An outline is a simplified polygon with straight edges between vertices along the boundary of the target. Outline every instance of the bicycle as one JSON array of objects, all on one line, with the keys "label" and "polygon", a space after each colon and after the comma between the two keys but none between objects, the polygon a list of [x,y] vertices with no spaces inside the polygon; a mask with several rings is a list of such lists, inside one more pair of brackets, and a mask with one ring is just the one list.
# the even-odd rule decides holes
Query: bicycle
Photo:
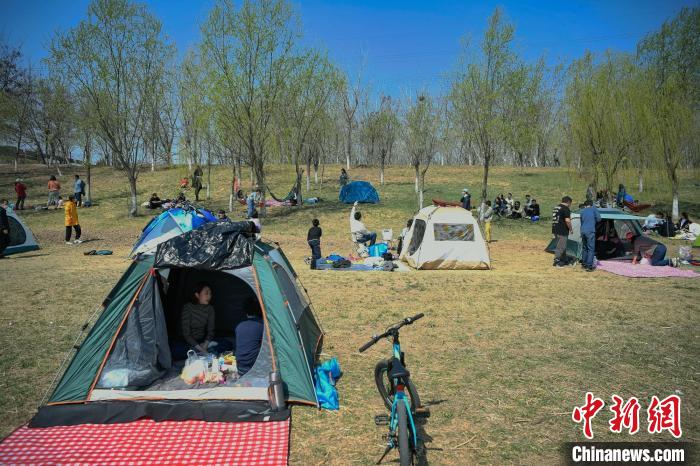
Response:
[{"label": "bicycle", "polygon": [[398,448],[401,466],[408,466],[412,464],[414,457],[420,452],[419,439],[416,428],[415,419],[419,417],[428,418],[430,413],[426,408],[422,407],[417,389],[410,378],[410,374],[405,365],[404,353],[401,349],[399,338],[399,329],[404,326],[413,324],[417,320],[425,316],[422,312],[414,316],[406,318],[387,328],[385,332],[380,335],[376,335],[358,350],[364,352],[383,338],[391,337],[393,349],[392,357],[377,363],[374,371],[375,383],[385,405],[390,412],[390,416],[375,416],[375,423],[379,425],[388,423],[389,429],[387,446],[377,465],[381,462],[392,449]]}]

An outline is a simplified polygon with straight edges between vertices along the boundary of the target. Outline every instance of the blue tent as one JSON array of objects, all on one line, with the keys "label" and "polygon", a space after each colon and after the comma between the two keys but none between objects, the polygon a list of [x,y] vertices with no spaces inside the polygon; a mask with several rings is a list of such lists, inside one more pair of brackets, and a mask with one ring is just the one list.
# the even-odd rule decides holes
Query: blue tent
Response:
[{"label": "blue tent", "polygon": [[192,207],[170,208],[158,216],[153,218],[144,229],[139,239],[135,244],[130,256],[142,253],[154,252],[158,244],[171,238],[200,227],[203,224],[216,221],[216,217],[210,212],[206,210]]},{"label": "blue tent", "polygon": [[355,202],[364,203],[379,203],[379,196],[376,190],[369,182],[361,181],[353,181],[342,187],[339,196],[340,201],[347,204],[351,204]]}]

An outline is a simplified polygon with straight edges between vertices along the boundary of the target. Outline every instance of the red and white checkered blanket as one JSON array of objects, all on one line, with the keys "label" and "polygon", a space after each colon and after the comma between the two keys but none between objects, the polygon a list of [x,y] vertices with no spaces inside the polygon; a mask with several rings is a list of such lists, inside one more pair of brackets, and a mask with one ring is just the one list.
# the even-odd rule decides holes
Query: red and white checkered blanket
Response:
[{"label": "red and white checkered blanket", "polygon": [[233,465],[259,466],[264,465],[284,465],[288,464],[290,419],[277,422],[238,422],[170,421],[157,422],[145,420],[119,424],[89,424],[43,428],[20,427],[0,444],[0,465],[107,466],[176,465],[180,466]]}]

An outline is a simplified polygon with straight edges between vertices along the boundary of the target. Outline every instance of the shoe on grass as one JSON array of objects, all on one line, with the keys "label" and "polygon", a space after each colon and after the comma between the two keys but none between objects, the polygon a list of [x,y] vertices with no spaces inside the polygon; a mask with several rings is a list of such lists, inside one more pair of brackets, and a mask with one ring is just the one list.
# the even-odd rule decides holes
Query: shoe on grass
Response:
[{"label": "shoe on grass", "polygon": [[74,244],[81,244],[83,241],[79,239],[75,239],[77,240],[74,240]]},{"label": "shoe on grass", "polygon": [[67,242],[64,244],[68,245],[72,245],[73,243],[69,241],[65,241]]}]

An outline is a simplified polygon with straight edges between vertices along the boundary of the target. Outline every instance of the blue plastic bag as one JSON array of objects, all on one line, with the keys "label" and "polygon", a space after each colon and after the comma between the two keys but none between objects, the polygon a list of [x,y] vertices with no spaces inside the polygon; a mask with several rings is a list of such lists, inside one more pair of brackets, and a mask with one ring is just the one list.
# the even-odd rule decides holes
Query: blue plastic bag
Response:
[{"label": "blue plastic bag", "polygon": [[315,366],[314,371],[314,378],[316,394],[318,400],[321,407],[328,410],[339,410],[339,402],[338,393],[335,384],[336,380],[341,376],[341,372],[337,358],[333,358]]},{"label": "blue plastic bag", "polygon": [[388,252],[388,245],[385,243],[376,243],[378,244],[373,245],[368,248],[369,252],[370,257],[382,257],[384,253]]}]

